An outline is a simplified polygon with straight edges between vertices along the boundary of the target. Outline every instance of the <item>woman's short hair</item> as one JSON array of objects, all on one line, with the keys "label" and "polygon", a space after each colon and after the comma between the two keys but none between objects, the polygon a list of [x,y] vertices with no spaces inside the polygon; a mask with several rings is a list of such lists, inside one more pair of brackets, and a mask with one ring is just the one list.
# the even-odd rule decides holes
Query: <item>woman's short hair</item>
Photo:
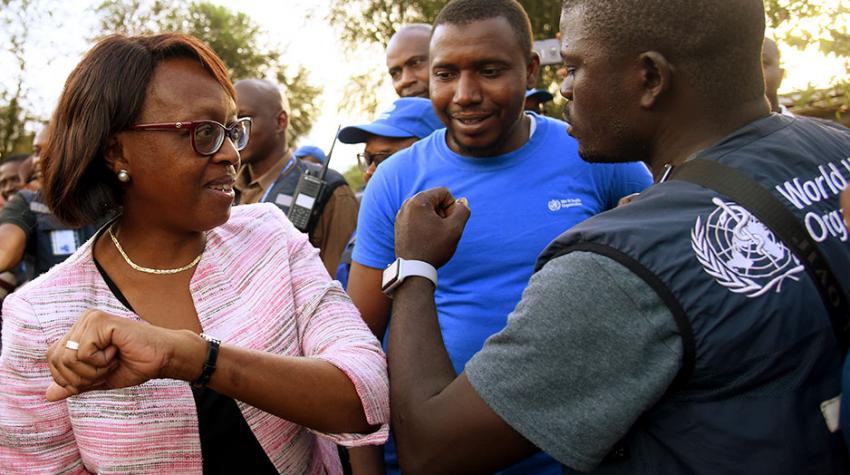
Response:
[{"label": "woman's short hair", "polygon": [[143,105],[150,80],[157,65],[165,60],[176,58],[187,58],[197,60],[234,100],[236,95],[225,65],[211,49],[198,39],[187,35],[171,33],[151,36],[133,36],[113,35],[105,38],[96,44],[70,74],[52,120],[46,150],[42,155],[43,179],[42,190],[47,205],[59,219],[72,226],[80,226],[95,222],[122,206],[122,188],[113,171],[108,168],[105,157],[111,138],[135,123]]}]

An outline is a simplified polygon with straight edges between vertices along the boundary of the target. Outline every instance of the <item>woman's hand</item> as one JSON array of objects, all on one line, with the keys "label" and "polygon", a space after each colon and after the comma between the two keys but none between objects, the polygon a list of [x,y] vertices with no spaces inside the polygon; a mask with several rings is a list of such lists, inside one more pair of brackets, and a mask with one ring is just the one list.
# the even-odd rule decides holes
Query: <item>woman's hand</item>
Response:
[{"label": "woman's hand", "polygon": [[[165,377],[178,377],[192,378],[189,374],[177,375],[171,365],[176,348],[190,343],[193,336],[196,344],[205,345],[205,341],[191,332],[170,330],[116,316],[96,310],[89,310],[76,322],[68,333],[48,349],[48,363],[54,380],[46,391],[46,398],[50,401],[57,401],[89,390],[122,388],[141,384],[151,379]],[[79,347],[76,351],[68,347],[68,341],[78,343]],[[203,347],[194,349],[199,353],[203,354]],[[197,370],[198,375],[202,365],[198,363]]]}]

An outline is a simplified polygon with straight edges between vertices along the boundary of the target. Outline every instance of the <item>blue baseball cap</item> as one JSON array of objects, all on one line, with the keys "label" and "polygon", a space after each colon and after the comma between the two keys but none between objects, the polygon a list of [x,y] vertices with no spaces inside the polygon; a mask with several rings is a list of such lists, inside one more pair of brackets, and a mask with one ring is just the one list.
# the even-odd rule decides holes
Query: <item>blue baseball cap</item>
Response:
[{"label": "blue baseball cap", "polygon": [[341,142],[348,144],[365,143],[370,135],[394,138],[416,137],[420,139],[426,137],[436,130],[445,127],[433,111],[431,100],[415,97],[398,98],[387,110],[383,112],[370,124],[350,126],[343,128],[339,133],[338,137]]},{"label": "blue baseball cap", "polygon": [[526,99],[531,98],[537,99],[539,102],[544,103],[553,100],[554,96],[549,92],[545,90],[539,89],[528,89],[525,95]]},{"label": "blue baseball cap", "polygon": [[307,145],[298,148],[293,152],[294,157],[299,159],[306,156],[310,156],[314,157],[323,163],[326,161],[326,156],[322,149],[319,148],[319,147]]}]

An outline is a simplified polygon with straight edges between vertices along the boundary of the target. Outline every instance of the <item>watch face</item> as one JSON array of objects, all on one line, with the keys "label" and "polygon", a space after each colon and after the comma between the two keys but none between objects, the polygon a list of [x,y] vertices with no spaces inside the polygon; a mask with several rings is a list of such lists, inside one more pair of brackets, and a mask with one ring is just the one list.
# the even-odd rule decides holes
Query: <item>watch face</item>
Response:
[{"label": "watch face", "polygon": [[386,268],[383,272],[382,285],[382,289],[386,289],[386,288],[394,283],[398,278],[400,267],[400,261],[397,259]]}]

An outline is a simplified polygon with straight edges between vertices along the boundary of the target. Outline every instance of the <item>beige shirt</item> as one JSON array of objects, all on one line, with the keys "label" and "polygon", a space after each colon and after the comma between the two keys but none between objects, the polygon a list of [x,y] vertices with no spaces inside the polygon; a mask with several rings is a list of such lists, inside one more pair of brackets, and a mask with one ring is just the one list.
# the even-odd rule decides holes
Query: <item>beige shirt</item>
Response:
[{"label": "beige shirt", "polygon": [[[234,186],[238,194],[237,200],[239,204],[249,204],[258,203],[262,197],[263,193],[273,185],[283,169],[289,162],[291,154],[287,153],[265,173],[260,176],[254,176],[251,165],[247,164],[241,167],[237,175]],[[286,173],[290,173],[293,167],[290,166]]]},{"label": "beige shirt", "polygon": [[315,227],[310,236],[310,242],[320,250],[320,256],[330,275],[334,278],[342,254],[356,227],[359,208],[359,203],[352,189],[347,185],[339,185],[328,199]]},{"label": "beige shirt", "polygon": [[[316,224],[309,236],[310,243],[319,250],[321,258],[331,278],[335,276],[341,255],[350,239],[353,232],[356,227],[359,204],[354,193],[348,185],[342,185],[337,187],[328,199]],[[291,155],[287,153],[284,157],[263,175],[256,177],[252,173],[250,164],[244,165],[238,173],[234,187],[238,193],[238,203],[243,204],[250,204],[259,202],[264,194],[275,182],[283,171],[283,177],[292,172],[295,167],[290,166],[285,172],[284,168],[288,163]]]}]

